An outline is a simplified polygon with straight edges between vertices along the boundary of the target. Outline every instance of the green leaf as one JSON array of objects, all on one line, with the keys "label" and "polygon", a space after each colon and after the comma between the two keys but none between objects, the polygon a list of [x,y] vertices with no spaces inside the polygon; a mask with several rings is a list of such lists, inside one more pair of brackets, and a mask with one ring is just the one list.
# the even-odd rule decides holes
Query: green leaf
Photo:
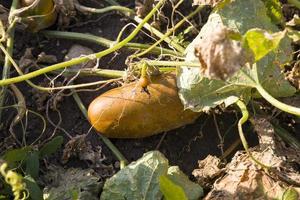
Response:
[{"label": "green leaf", "polygon": [[29,193],[30,199],[35,200],[39,200],[43,199],[43,195],[42,191],[36,182],[32,177],[28,175],[23,178],[24,183],[25,181],[26,187]]},{"label": "green leaf", "polygon": [[164,155],[157,151],[151,151],[144,154],[143,157],[134,162],[133,162],[121,170],[112,177],[106,181],[101,196],[100,200],[108,200],[112,199],[117,200],[122,200],[126,199],[135,200],[156,200],[162,198],[162,194],[160,190],[160,177],[164,176],[176,185],[183,190],[186,195],[187,199],[192,200],[198,200],[203,193],[202,188],[198,185],[192,182],[180,171],[178,167],[169,167],[168,162]]},{"label": "green leaf", "polygon": [[266,31],[261,29],[255,28],[256,29],[251,29],[244,35],[244,39],[246,44],[252,51],[254,53],[255,61],[257,61],[261,59],[270,52],[276,49],[281,41],[285,35],[285,32],[279,32],[271,34]]},{"label": "green leaf", "polygon": [[119,200],[129,199],[132,200],[138,200],[142,199],[153,200],[161,199],[162,195],[159,188],[159,177],[167,174],[168,166],[168,161],[160,152],[156,151],[152,151],[144,154],[142,158],[130,164],[121,170],[112,177],[106,181],[101,196],[100,200],[112,200],[110,199]]},{"label": "green leaf", "polygon": [[3,158],[6,162],[10,163],[17,162],[25,160],[28,154],[32,149],[32,147],[28,146],[23,148],[17,149],[15,149],[7,151],[3,156]]},{"label": "green leaf", "polygon": [[189,180],[189,178],[180,170],[178,166],[172,166],[168,168],[168,172],[167,176],[169,180],[170,180],[175,184],[181,187],[185,193],[188,200],[198,200],[199,198],[199,197],[203,196],[203,190],[201,186]]},{"label": "green leaf", "polygon": [[160,176],[159,183],[161,192],[162,192],[166,200],[188,200],[182,188],[171,181],[168,177],[163,175],[164,176]]},{"label": "green leaf", "polygon": [[54,153],[59,149],[60,149],[63,143],[63,138],[62,136],[58,136],[54,138],[43,146],[40,151],[40,157],[43,158],[47,156],[49,156]]},{"label": "green leaf", "polygon": [[283,20],[282,6],[279,0],[263,0],[264,3],[267,10],[267,14],[271,19],[273,23],[280,24],[284,21]]},{"label": "green leaf", "polygon": [[297,200],[299,199],[299,195],[298,192],[293,188],[291,187],[287,189],[284,193],[282,197],[282,200]]},{"label": "green leaf", "polygon": [[38,177],[39,171],[39,152],[37,151],[34,151],[30,152],[27,156],[26,161],[25,165],[26,163],[26,174],[29,175],[35,179],[39,178]]},{"label": "green leaf", "polygon": [[[179,95],[185,108],[190,109],[196,112],[206,111],[219,105],[223,104],[226,106],[233,104],[239,97],[247,102],[253,97],[261,97],[257,93],[253,93],[253,89],[259,84],[269,93],[275,97],[285,97],[293,95],[296,90],[285,79],[280,69],[281,65],[291,60],[292,51],[291,42],[287,37],[284,37],[279,44],[275,51],[272,51],[256,63],[257,67],[252,67],[246,66],[241,69],[232,77],[226,81],[209,79],[201,75],[200,68],[182,67],[178,68],[177,84],[179,91]],[[256,28],[267,30],[271,32],[279,32],[278,27],[272,23],[266,12],[267,11],[262,1],[258,0],[251,0],[247,1],[239,0],[231,0],[231,3],[226,3],[222,9],[218,9],[210,15],[208,21],[202,28],[199,34],[190,45],[186,48],[186,61],[200,63],[194,53],[196,45],[201,45],[202,38],[209,36],[211,32],[221,25],[228,27],[230,29],[243,35],[251,29]]]}]

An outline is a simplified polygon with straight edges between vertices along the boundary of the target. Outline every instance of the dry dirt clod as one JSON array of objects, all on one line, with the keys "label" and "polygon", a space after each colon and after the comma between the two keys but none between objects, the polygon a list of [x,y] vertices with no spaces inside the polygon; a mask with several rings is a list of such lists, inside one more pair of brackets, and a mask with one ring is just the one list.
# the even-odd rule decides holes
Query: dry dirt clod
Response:
[{"label": "dry dirt clod", "polygon": [[[76,58],[92,54],[95,52],[93,50],[87,47],[77,44],[76,44],[72,46],[71,47],[68,52],[65,56],[64,60],[66,61],[71,60],[74,58]],[[79,70],[83,68],[92,68],[96,65],[95,60],[91,60],[87,62],[86,62],[76,65],[75,65],[68,69],[76,70]]]},{"label": "dry dirt clod", "polygon": [[220,159],[215,156],[209,155],[203,160],[198,161],[198,166],[199,168],[194,170],[192,173],[195,178],[196,178],[198,183],[203,187],[209,189],[210,189],[212,185],[216,178],[217,177],[224,171],[221,166],[222,164]]},{"label": "dry dirt clod", "polygon": [[207,35],[203,36],[203,38],[199,44],[195,48],[195,54],[199,59],[201,65],[202,73],[209,78],[212,78],[225,80],[231,76],[242,67],[249,61],[248,56],[245,51],[242,47],[240,41],[232,40],[230,35],[236,34],[231,30],[221,24],[219,27],[215,29]]},{"label": "dry dirt clod", "polygon": [[63,28],[69,26],[73,18],[74,20],[76,16],[76,11],[74,3],[74,0],[54,0],[56,8],[56,10],[58,14],[58,27],[62,27]]},{"label": "dry dirt clod", "polygon": [[[51,92],[46,92],[38,90],[33,88],[31,91],[32,95],[33,93],[33,98],[36,104],[38,112],[39,111],[45,111],[47,107],[47,103],[49,100],[50,109],[55,110],[59,107],[59,103],[63,101],[64,93],[62,92],[53,91]],[[44,79],[39,85],[43,87],[50,87],[50,84],[48,79]],[[57,87],[63,86],[63,83],[59,81],[56,81],[55,84],[56,88]]]},{"label": "dry dirt clod", "polygon": [[102,162],[106,159],[104,155],[103,156],[101,148],[93,148],[90,142],[88,141],[87,140],[86,135],[77,135],[77,136],[73,138],[66,144],[64,149],[63,152],[62,159],[61,159],[64,164],[68,162],[70,158],[75,157],[79,158],[79,160],[88,161],[94,166],[101,165],[102,165]]},{"label": "dry dirt clod", "polygon": [[136,14],[137,16],[142,18],[146,16],[152,9],[154,4],[154,0],[135,0],[135,6]]}]

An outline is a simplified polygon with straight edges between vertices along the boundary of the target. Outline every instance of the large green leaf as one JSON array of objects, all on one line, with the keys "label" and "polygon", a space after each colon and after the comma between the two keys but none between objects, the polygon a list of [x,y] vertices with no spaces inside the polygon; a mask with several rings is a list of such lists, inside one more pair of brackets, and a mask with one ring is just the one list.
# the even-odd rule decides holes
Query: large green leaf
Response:
[{"label": "large green leaf", "polygon": [[[246,66],[239,71],[231,78],[225,81],[219,80],[209,79],[201,75],[200,68],[180,67],[178,71],[177,83],[179,90],[179,95],[185,107],[197,112],[206,111],[223,103],[227,106],[235,102],[237,98],[241,98],[247,101],[252,97],[252,90],[258,82],[274,97],[282,97],[294,95],[295,90],[284,78],[280,70],[280,65],[287,62],[291,59],[292,51],[290,40],[286,37],[281,40],[278,48],[268,54],[256,63],[257,67],[252,67]],[[201,44],[201,40],[205,37],[209,36],[220,24],[229,28],[243,35],[249,30],[254,28],[258,28],[274,32],[280,32],[276,25],[272,24],[271,19],[267,16],[265,5],[259,0],[250,0],[246,1],[240,0],[232,0],[231,3],[227,4],[221,9],[215,11],[210,15],[208,20],[201,30],[199,34],[189,46],[186,50],[186,61],[194,62],[198,62],[200,67],[200,63],[194,52],[197,44]],[[258,95],[253,96],[258,97]]]},{"label": "large green leaf", "polygon": [[[144,154],[143,157],[125,167],[112,177],[106,181],[100,200],[122,200],[126,199],[135,200],[154,200],[161,199],[163,195],[161,191],[162,189],[165,195],[169,195],[170,190],[179,193],[175,196],[183,197],[183,193],[189,200],[198,200],[203,193],[202,189],[199,185],[192,182],[180,171],[178,167],[169,167],[168,162],[164,155],[157,151],[152,151]],[[160,182],[160,177],[166,177],[162,179]],[[172,188],[167,188],[171,185]]]},{"label": "large green leaf", "polygon": [[199,198],[199,197],[203,196],[203,191],[202,187],[199,186],[199,184],[197,184],[189,180],[189,178],[180,170],[178,166],[172,166],[168,168],[168,172],[167,177],[175,184],[181,187],[185,193],[187,198],[190,200],[198,200]]},{"label": "large green leaf", "polygon": [[186,195],[181,187],[176,184],[166,176],[164,175],[162,176],[161,176],[159,180],[160,180],[159,185],[160,183],[160,189],[164,196],[165,200],[188,200],[186,196]]},{"label": "large green leaf", "polygon": [[159,188],[159,177],[167,174],[168,166],[168,160],[160,153],[156,151],[146,153],[142,158],[141,158],[125,167],[112,177],[106,181],[101,196],[100,200],[112,200],[110,199],[119,200],[129,199],[132,200],[154,200],[161,199],[162,195]]}]

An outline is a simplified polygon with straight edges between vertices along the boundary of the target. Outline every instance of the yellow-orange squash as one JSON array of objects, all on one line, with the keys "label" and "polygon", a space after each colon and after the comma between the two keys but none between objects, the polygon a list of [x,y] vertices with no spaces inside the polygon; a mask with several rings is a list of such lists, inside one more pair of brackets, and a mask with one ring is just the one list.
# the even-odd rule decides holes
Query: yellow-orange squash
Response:
[{"label": "yellow-orange squash", "polygon": [[19,10],[19,17],[21,17],[21,22],[27,26],[27,30],[31,32],[36,32],[40,30],[44,29],[54,24],[56,20],[57,14],[55,10],[55,4],[53,0],[22,0],[21,2],[21,6],[23,7],[27,7],[27,9],[21,8]]},{"label": "yellow-orange squash", "polygon": [[88,109],[88,115],[90,122],[95,129],[105,136],[112,138],[139,138],[149,136],[174,129],[191,123],[199,116],[199,113],[195,113],[189,110],[184,110],[183,106],[177,94],[176,80],[176,76],[173,72],[156,76],[152,76],[146,89],[141,86],[140,82],[131,83],[118,88],[112,89],[93,100]]}]

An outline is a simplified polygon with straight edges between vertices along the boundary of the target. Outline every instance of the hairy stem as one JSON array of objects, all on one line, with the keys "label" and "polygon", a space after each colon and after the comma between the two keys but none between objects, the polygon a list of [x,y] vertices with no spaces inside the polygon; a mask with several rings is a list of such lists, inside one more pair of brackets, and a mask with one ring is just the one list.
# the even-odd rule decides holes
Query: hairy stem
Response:
[{"label": "hairy stem", "polygon": [[[71,32],[55,31],[42,31],[41,33],[48,37],[61,38],[65,39],[78,40],[85,41],[98,44],[110,48],[114,43],[115,42],[102,37],[96,36],[89,34]],[[157,54],[155,55],[168,54],[178,56],[182,56],[179,54],[169,49],[157,47],[152,49],[153,50],[148,53]],[[150,47],[151,46],[147,44],[133,43],[128,43],[123,46],[135,50],[146,49]]]},{"label": "hairy stem", "polygon": [[[77,84],[73,85],[62,86],[58,87],[43,87],[35,84],[29,80],[25,80],[30,86],[38,90],[45,91],[49,91],[67,89],[73,89],[78,88],[87,87],[100,84],[107,84],[105,83],[116,81],[120,79],[112,79],[110,80],[103,80],[94,82]],[[114,70],[106,70],[96,69],[97,71],[97,75],[100,76],[108,78],[118,78],[122,77],[125,73],[124,71]],[[23,73],[17,64],[11,57],[5,49],[1,43],[0,44],[0,48],[3,52],[9,59],[12,64],[15,68],[19,75],[23,75]],[[57,73],[61,74],[63,72],[54,71],[51,73]],[[75,75],[78,74],[78,71],[72,73]]]}]

